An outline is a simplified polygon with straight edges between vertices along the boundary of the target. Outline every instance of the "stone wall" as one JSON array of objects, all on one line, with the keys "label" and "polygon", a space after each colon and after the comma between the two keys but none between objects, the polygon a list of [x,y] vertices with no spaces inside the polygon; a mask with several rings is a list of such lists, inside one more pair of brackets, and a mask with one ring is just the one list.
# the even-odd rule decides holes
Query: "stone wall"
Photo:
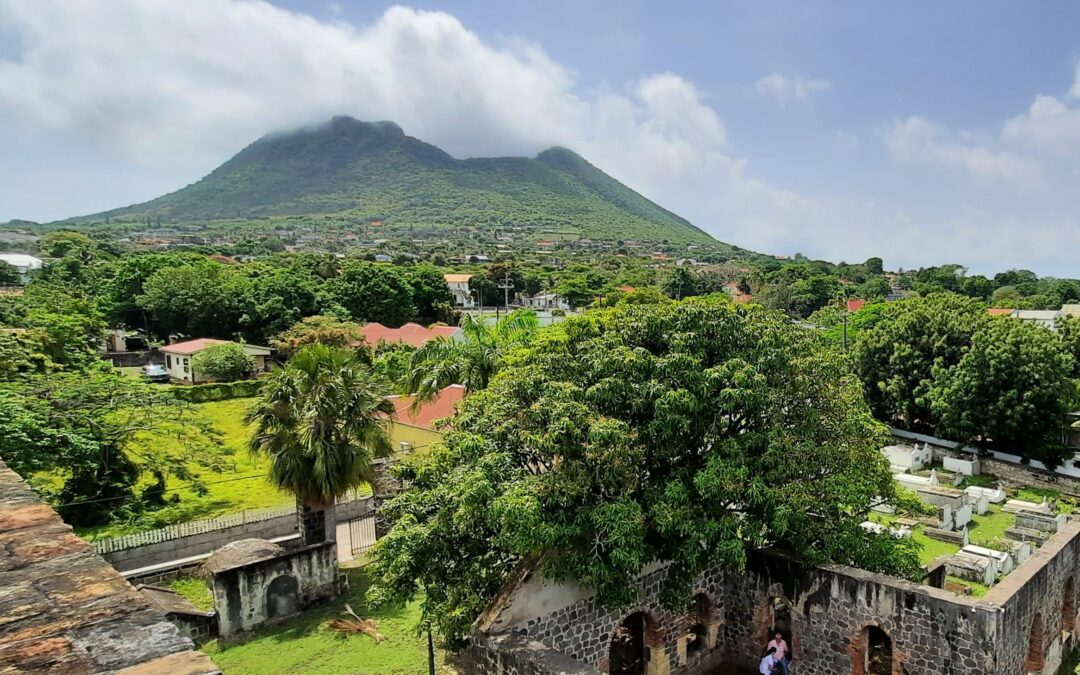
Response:
[{"label": "stone wall", "polygon": [[1031,487],[1054,490],[1071,497],[1080,497],[1080,480],[1070,477],[1038,469],[990,458],[982,458],[981,463],[981,469],[983,473],[990,474],[1012,485]]},{"label": "stone wall", "polygon": [[603,675],[602,671],[575,660],[542,643],[517,634],[512,634],[486,636],[472,640],[461,664],[469,672],[482,673],[487,675]]},{"label": "stone wall", "polygon": [[[612,635],[632,614],[643,620],[643,651],[646,675],[690,675],[717,672],[754,672],[770,633],[777,628],[788,635],[798,675],[864,675],[886,671],[892,675],[945,674],[1021,675],[1028,672],[1053,673],[1074,642],[1077,600],[1075,575],[1080,564],[1080,523],[1072,522],[983,598],[975,598],[856,569],[836,566],[808,568],[782,555],[761,552],[751,556],[745,572],[736,574],[716,569],[696,578],[693,592],[703,597],[702,603],[674,613],[661,607],[658,596],[665,571],[661,565],[648,566],[637,580],[639,604],[615,610],[601,605],[591,593],[573,584],[554,584],[531,574],[504,595],[478,624],[479,650],[497,652],[491,638],[511,634],[540,643],[585,666],[609,673]],[[491,658],[477,673],[534,672],[494,669]],[[701,636],[694,651],[688,647],[696,632]]]},{"label": "stone wall", "polygon": [[269,559],[241,565],[220,571],[214,575],[212,589],[217,610],[219,634],[225,636],[249,630],[263,623],[284,618],[336,595],[339,590],[336,546],[335,542],[325,542],[294,551]]}]

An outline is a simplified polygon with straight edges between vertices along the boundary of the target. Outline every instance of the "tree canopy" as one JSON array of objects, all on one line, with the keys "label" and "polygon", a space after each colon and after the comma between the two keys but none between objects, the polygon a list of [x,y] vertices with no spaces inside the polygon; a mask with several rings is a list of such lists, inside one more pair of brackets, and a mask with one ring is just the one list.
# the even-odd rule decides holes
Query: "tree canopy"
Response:
[{"label": "tree canopy", "polygon": [[918,563],[912,544],[864,532],[859,526],[874,501],[895,496],[891,472],[879,450],[885,429],[871,417],[857,380],[847,372],[840,357],[823,349],[816,335],[792,325],[784,315],[733,304],[719,297],[664,304],[649,304],[594,311],[542,331],[533,343],[510,352],[503,368],[486,389],[467,397],[441,447],[400,469],[414,486],[393,500],[386,509],[396,525],[377,545],[372,600],[399,602],[425,591],[424,614],[450,642],[460,638],[516,565],[534,562],[552,579],[574,579],[595,590],[603,603],[619,605],[633,601],[630,580],[651,560],[670,561],[663,596],[670,607],[685,606],[693,576],[714,565],[743,566],[748,549],[769,546],[785,547],[812,562],[832,560],[907,576],[917,573]]},{"label": "tree canopy", "polygon": [[219,381],[231,381],[248,377],[253,373],[255,364],[254,358],[248,354],[242,345],[235,343],[226,343],[210,347],[196,354],[192,359],[191,367],[194,372]]}]

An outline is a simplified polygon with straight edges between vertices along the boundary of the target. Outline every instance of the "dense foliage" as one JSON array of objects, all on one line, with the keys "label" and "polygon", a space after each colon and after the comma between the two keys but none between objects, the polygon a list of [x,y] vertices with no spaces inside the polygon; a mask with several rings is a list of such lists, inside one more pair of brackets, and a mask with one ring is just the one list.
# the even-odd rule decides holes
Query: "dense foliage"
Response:
[{"label": "dense foliage", "polygon": [[218,381],[226,382],[245,378],[251,376],[254,370],[255,362],[254,358],[248,354],[242,345],[235,343],[226,343],[210,347],[196,354],[192,359],[191,366],[193,373]]},{"label": "dense foliage", "polygon": [[894,496],[894,482],[879,449],[884,429],[870,417],[859,386],[837,356],[822,350],[816,337],[775,314],[714,299],[673,304],[646,304],[592,312],[542,332],[533,344],[513,352],[487,389],[468,396],[444,444],[402,471],[414,485],[386,507],[396,525],[378,544],[373,600],[404,601],[424,590],[424,614],[450,642],[459,639],[517,564],[537,564],[553,579],[573,578],[596,590],[605,604],[626,604],[634,599],[630,580],[651,560],[670,560],[663,595],[671,607],[685,607],[694,574],[715,564],[742,566],[749,548],[776,545],[795,551],[811,562],[835,560],[907,576],[917,573],[918,561],[911,544],[865,532],[858,526],[875,500]]}]

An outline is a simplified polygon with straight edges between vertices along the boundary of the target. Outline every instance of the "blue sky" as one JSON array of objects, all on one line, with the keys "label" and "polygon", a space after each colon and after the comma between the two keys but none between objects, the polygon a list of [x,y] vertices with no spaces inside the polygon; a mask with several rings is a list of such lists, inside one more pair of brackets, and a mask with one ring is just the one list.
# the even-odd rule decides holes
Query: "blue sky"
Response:
[{"label": "blue sky", "polygon": [[0,218],[48,220],[141,201],[192,182],[263,133],[344,113],[367,119],[395,119],[407,132],[462,156],[534,153],[553,144],[569,146],[603,169],[726,241],[768,252],[853,261],[880,254],[891,268],[957,262],[983,274],[1020,266],[1045,274],[1080,276],[1074,253],[1080,246],[1080,5],[1071,2],[827,3],[785,2],[421,2],[408,4],[301,1],[276,3],[199,0],[177,3],[130,0],[0,0]]}]

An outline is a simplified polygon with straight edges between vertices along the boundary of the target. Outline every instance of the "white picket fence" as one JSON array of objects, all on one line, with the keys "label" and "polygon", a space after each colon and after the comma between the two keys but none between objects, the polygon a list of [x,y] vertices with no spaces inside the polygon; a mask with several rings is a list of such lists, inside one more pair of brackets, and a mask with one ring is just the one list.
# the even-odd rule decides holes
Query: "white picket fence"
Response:
[{"label": "white picket fence", "polygon": [[[183,538],[294,515],[296,511],[295,504],[279,507],[256,510],[246,510],[213,518],[176,524],[157,529],[90,541],[96,552],[100,555]],[[345,498],[338,502],[339,509],[366,505],[372,498],[358,497]]]},{"label": "white picket fence", "polygon": [[213,518],[193,521],[167,526],[162,528],[97,540],[91,542],[95,550],[99,555],[138,547],[254,523],[290,515],[296,512],[296,506],[284,506],[275,508],[256,510],[248,510]]}]

